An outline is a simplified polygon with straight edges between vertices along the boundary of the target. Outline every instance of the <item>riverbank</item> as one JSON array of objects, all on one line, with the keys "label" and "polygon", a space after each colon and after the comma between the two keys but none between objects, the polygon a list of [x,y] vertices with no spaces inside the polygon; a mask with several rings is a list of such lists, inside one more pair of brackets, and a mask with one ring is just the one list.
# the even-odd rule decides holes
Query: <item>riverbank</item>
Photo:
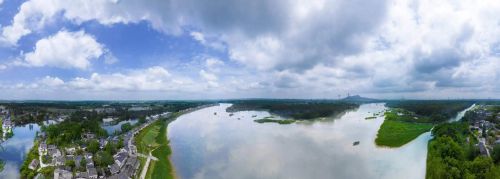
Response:
[{"label": "riverbank", "polygon": [[176,120],[179,116],[195,111],[208,107],[214,106],[219,104],[210,104],[184,110],[174,113],[165,119],[158,120],[141,130],[137,136],[134,140],[137,145],[137,149],[138,153],[147,154],[151,156],[157,160],[149,160],[149,164],[145,158],[141,158],[141,164],[140,170],[142,171],[147,165],[146,173],[144,174],[141,172],[140,178],[144,178],[149,179],[153,178],[176,179],[175,170],[169,156],[173,153],[172,152],[167,136],[167,128],[170,123]]},{"label": "riverbank", "polygon": [[378,132],[377,137],[374,142],[379,146],[396,147],[400,147],[410,142],[422,134],[426,132],[430,131],[433,125],[432,124],[418,123],[414,123],[398,121],[388,120],[386,119],[381,126]]}]

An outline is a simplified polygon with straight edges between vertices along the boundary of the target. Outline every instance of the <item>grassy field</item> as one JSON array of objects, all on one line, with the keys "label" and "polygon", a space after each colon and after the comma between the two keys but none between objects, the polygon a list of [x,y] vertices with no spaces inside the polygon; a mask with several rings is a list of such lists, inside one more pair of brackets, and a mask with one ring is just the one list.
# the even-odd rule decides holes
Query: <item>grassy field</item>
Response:
[{"label": "grassy field", "polygon": [[[169,119],[165,120],[159,120],[144,129],[137,135],[135,139],[137,146],[139,152],[147,155],[149,152],[159,160],[157,161],[151,160],[149,166],[146,176],[147,179],[155,178],[169,179],[174,178],[173,168],[170,162],[169,158],[171,151],[167,137],[167,127],[168,123],[174,119],[179,115],[173,114]],[[141,158],[141,168],[143,168],[146,160],[145,158]]]},{"label": "grassy field", "polygon": [[433,125],[431,124],[413,123],[400,121],[390,120],[385,120],[378,132],[376,140],[375,138],[375,143],[380,146],[399,147],[411,141],[416,138],[423,133],[427,132],[431,129]]}]

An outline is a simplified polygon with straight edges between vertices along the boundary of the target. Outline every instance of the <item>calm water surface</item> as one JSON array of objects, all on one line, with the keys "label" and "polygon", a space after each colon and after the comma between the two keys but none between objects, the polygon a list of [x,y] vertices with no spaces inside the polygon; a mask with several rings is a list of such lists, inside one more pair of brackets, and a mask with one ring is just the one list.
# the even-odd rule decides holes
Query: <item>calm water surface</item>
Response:
[{"label": "calm water surface", "polygon": [[0,159],[6,162],[4,170],[0,174],[0,178],[4,178],[9,179],[20,178],[19,172],[20,166],[21,166],[26,155],[33,145],[34,139],[37,131],[39,131],[39,126],[36,124],[28,124],[24,126],[16,126],[13,130],[14,136],[5,141],[0,144]]},{"label": "calm water surface", "polygon": [[[304,122],[287,125],[282,125],[271,123],[260,124],[252,121],[271,115],[266,112],[249,111],[235,113],[232,117],[224,111],[231,104],[223,104],[219,106],[207,108],[184,115],[169,125],[168,134],[173,151],[172,159],[178,176],[182,178],[356,178],[402,178],[409,179],[416,178],[420,179],[425,177],[425,170],[427,150],[427,142],[431,137],[429,132],[421,135],[417,139],[402,147],[394,149],[376,147],[374,141],[379,127],[383,121],[383,117],[365,121],[365,117],[386,109],[383,104],[364,104],[359,109],[347,113],[338,119],[329,119],[312,122]],[[360,141],[360,145],[352,146],[354,141]],[[253,114],[258,117],[252,118]]]}]

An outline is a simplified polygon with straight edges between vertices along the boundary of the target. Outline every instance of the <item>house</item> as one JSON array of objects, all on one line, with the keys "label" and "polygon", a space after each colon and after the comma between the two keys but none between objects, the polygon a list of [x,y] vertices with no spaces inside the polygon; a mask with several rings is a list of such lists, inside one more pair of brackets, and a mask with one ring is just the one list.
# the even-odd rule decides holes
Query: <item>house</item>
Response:
[{"label": "house", "polygon": [[39,162],[37,159],[33,159],[29,165],[28,168],[32,170],[34,170],[38,168]]},{"label": "house", "polygon": [[110,179],[129,179],[128,175],[127,177],[126,174],[122,173],[118,173],[120,174],[115,174],[107,178]]},{"label": "house", "polygon": [[12,131],[13,125],[12,121],[11,121],[9,117],[8,119],[4,120],[2,124],[2,131],[7,131],[5,132]]},{"label": "house", "polygon": [[99,139],[99,145],[100,149],[102,149],[107,145],[108,141],[104,139]]},{"label": "house", "polygon": [[73,175],[72,172],[71,172],[67,170],[61,169],[55,169],[54,172],[54,179],[72,179]]},{"label": "house", "polygon": [[38,149],[40,155],[41,153],[42,155],[47,153],[48,149],[47,151],[47,144],[45,142],[43,142],[41,143],[40,144]]},{"label": "house", "polygon": [[[478,145],[480,154],[484,156],[488,156],[489,158],[490,154],[489,151],[486,146],[484,142],[484,141],[479,140],[481,141],[478,143]],[[484,139],[483,137],[482,139]]]},{"label": "house", "polygon": [[120,168],[116,163],[111,165],[110,164],[109,169],[111,174],[114,175],[118,173],[119,173],[120,169]]},{"label": "house", "polygon": [[88,174],[88,178],[92,179],[96,179],[98,178],[97,171],[95,168],[90,168],[88,169],[87,170]]},{"label": "house", "polygon": [[65,157],[61,156],[56,157],[54,158],[55,162],[54,162],[56,166],[61,166],[65,164]]},{"label": "house", "polygon": [[102,121],[103,121],[103,125],[112,125],[114,123],[115,119],[116,118],[108,117],[107,118],[103,118]]},{"label": "house", "polygon": [[83,156],[79,155],[78,155],[74,157],[75,162],[75,166],[78,168],[82,167],[80,165],[82,160],[84,160]]},{"label": "house", "polygon": [[62,155],[59,149],[48,149],[48,155],[49,155],[53,158],[59,157],[62,156]]},{"label": "house", "polygon": [[85,140],[90,140],[95,138],[95,134],[88,132],[83,134],[82,135],[81,137]]},{"label": "house", "polygon": [[124,165],[126,161],[128,156],[127,152],[122,152],[124,151],[120,152],[114,156],[113,157],[115,161],[115,162],[120,168]]},{"label": "house", "polygon": [[67,154],[74,155],[76,152],[76,148],[74,147],[69,147],[65,148],[65,150]]},{"label": "house", "polygon": [[75,179],[87,179],[88,177],[88,173],[86,172],[76,172],[75,177]]},{"label": "house", "polygon": [[45,176],[43,174],[39,173],[33,178],[36,179],[45,179]]}]

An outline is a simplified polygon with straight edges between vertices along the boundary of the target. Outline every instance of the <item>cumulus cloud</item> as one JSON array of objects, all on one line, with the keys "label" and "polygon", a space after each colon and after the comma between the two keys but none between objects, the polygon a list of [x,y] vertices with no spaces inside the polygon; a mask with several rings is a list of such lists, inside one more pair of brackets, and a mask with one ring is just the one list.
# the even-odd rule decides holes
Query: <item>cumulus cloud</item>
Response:
[{"label": "cumulus cloud", "polygon": [[[219,88],[226,88],[228,83],[242,89],[265,89],[273,94],[288,94],[292,96],[307,96],[313,93],[325,93],[336,94],[352,91],[371,93],[417,93],[429,91],[440,95],[445,92],[469,90],[498,91],[500,51],[499,3],[494,0],[477,1],[387,0],[282,1],[257,0],[253,1],[232,1],[222,0],[212,1],[180,0],[152,1],[80,0],[71,1],[55,0],[29,0],[22,4],[10,25],[3,27],[0,40],[7,44],[14,45],[23,37],[44,27],[52,18],[59,16],[77,24],[89,21],[95,21],[102,24],[149,22],[153,28],[168,35],[187,34],[204,46],[224,49],[231,61],[244,66],[236,76],[223,76],[216,70],[218,66],[230,67],[217,59],[206,59],[205,68],[193,71],[199,78]],[[136,73],[119,73],[115,74],[96,74],[86,78],[71,80],[75,84],[99,84],[108,88],[141,89],[130,84],[114,84],[107,82],[98,83],[102,79],[127,79]],[[25,62],[34,66],[41,64],[39,58],[32,57],[30,64],[27,56],[37,54],[38,44],[34,51],[25,55]],[[83,60],[80,65],[62,65],[66,68],[87,69],[89,60]],[[102,55],[101,51],[87,57],[94,59]],[[261,74],[247,82],[236,78],[249,79],[256,74]],[[46,56],[51,53],[39,51],[39,55]],[[51,67],[55,62],[43,64]],[[185,27],[196,30],[183,31]]]},{"label": "cumulus cloud", "polygon": [[73,32],[69,32],[63,30],[52,36],[37,41],[34,50],[25,54],[24,55],[24,59],[17,63],[23,65],[37,67],[48,66],[52,67],[67,68],[86,69],[91,66],[91,61],[100,57],[104,52],[104,47],[99,43],[92,36],[87,34],[83,31]]}]

